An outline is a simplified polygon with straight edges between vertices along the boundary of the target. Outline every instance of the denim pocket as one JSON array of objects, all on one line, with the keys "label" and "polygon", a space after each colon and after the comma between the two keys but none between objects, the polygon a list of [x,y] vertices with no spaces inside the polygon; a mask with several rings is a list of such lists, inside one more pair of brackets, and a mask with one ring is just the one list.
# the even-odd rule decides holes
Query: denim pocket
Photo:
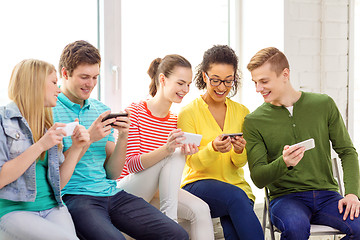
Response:
[{"label": "denim pocket", "polygon": [[16,157],[26,150],[28,148],[31,146],[31,142],[26,135],[23,134],[20,130],[16,128],[6,127],[4,130],[7,140],[7,143],[9,151],[9,155],[10,159],[12,159]]}]

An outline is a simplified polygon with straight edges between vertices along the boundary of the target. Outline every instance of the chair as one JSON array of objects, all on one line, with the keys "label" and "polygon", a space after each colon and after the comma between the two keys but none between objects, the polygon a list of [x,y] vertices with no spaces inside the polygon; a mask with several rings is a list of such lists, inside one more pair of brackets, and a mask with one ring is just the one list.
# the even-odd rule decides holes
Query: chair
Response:
[{"label": "chair", "polygon": [[[269,195],[268,190],[265,186],[265,193],[262,226],[264,234],[265,234],[266,229],[269,229],[270,231],[271,240],[275,240],[275,232],[281,233],[281,231],[275,227],[272,223],[270,218],[269,201]],[[311,224],[310,235],[312,236],[329,235],[333,235],[335,240],[336,236],[343,233],[336,229],[328,226]],[[338,164],[337,158],[333,158],[332,161],[334,177],[337,181],[339,186],[339,191],[341,195],[344,195],[344,189]]]}]

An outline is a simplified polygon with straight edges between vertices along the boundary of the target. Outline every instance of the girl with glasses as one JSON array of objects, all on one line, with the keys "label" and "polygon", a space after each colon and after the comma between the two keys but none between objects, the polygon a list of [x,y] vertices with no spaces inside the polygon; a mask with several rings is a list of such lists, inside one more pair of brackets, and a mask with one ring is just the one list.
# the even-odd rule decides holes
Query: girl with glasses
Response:
[{"label": "girl with glasses", "polygon": [[250,111],[244,106],[231,100],[228,96],[236,95],[238,84],[238,59],[235,53],[230,47],[223,45],[216,45],[205,52],[195,77],[196,85],[199,89],[206,89],[205,93],[183,108],[179,115],[178,122],[178,127],[187,132],[199,134],[203,136],[198,152],[187,156],[183,177],[182,188],[186,190],[205,201],[209,205],[212,218],[220,217],[225,239],[245,239],[258,240],[265,238],[259,221],[253,210],[255,198],[249,185],[245,180],[243,168],[247,162],[245,147],[246,142],[242,136],[226,137],[222,134],[241,133],[244,118]]},{"label": "girl with glasses", "polygon": [[183,130],[177,128],[177,116],[169,110],[173,103],[180,103],[188,92],[192,79],[191,65],[184,57],[174,54],[153,60],[148,71],[151,80],[149,91],[152,98],[132,104],[128,107],[131,121],[129,132],[125,166],[122,174],[118,182],[118,186],[127,192],[140,197],[150,202],[159,189],[160,210],[166,215],[175,221],[179,218],[190,220],[190,239],[206,240],[214,238],[213,228],[208,206],[205,202],[186,191],[180,189],[181,178],[185,162],[185,155],[190,155],[198,152],[198,147],[194,144],[182,144],[181,141],[185,139]]}]

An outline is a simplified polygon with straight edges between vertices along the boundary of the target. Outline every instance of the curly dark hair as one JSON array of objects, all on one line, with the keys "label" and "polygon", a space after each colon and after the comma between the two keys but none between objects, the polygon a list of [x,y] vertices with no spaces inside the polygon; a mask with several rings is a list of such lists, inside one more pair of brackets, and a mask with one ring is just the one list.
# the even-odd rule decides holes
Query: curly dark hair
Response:
[{"label": "curly dark hair", "polygon": [[62,77],[62,68],[65,67],[68,73],[71,78],[73,72],[79,65],[84,64],[97,64],[101,65],[101,57],[98,49],[88,42],[83,40],[79,40],[69,44],[63,49],[60,59],[59,64],[59,69],[60,77]]},{"label": "curly dark hair", "polygon": [[235,83],[230,93],[230,97],[235,95],[237,93],[238,87],[240,83],[240,76],[238,68],[238,58],[233,49],[226,45],[215,45],[204,53],[202,62],[198,65],[196,69],[197,71],[195,75],[195,84],[197,88],[201,90],[206,88],[206,83],[203,78],[203,72],[207,72],[211,67],[212,64],[228,64],[233,66],[235,74],[234,73],[235,79]]}]

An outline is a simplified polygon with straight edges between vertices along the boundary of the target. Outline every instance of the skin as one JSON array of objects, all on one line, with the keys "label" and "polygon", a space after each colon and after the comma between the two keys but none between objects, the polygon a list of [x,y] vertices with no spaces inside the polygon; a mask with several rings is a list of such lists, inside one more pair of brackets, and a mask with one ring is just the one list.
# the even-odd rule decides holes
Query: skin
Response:
[{"label": "skin", "polygon": [[[202,97],[207,104],[210,111],[221,129],[223,129],[224,125],[225,118],[226,112],[226,106],[225,102],[227,95],[231,92],[231,87],[226,87],[223,82],[218,86],[212,86],[209,79],[215,79],[226,80],[234,78],[235,71],[232,64],[221,64],[215,63],[211,64],[207,72],[208,78],[206,76],[204,71],[203,74],[203,78],[206,83],[206,92]],[[224,153],[229,152],[233,146],[235,153],[241,154],[245,148],[246,142],[244,138],[237,136],[233,138],[228,137],[224,139],[221,134],[214,139],[212,143],[214,150]]]},{"label": "skin", "polygon": [[[118,130],[118,136],[116,144],[114,142],[108,141],[105,147],[106,155],[106,159],[104,163],[104,167],[106,171],[107,178],[116,180],[120,175],[124,165],[126,153],[127,141],[128,133],[130,125],[130,121],[128,117],[120,117],[109,119],[103,122],[102,119],[110,113],[110,110],[101,114],[92,124],[89,128],[88,131],[90,135],[90,142],[84,147],[80,156],[83,156],[91,144],[103,138],[111,133],[111,128],[114,128]],[[82,107],[84,103],[90,96],[92,91],[96,85],[98,77],[100,73],[100,68],[99,64],[79,64],[74,70],[71,76],[65,68],[62,69],[63,83],[61,90],[71,101],[78,104]],[[115,126],[109,126],[112,122]],[[127,113],[130,117],[130,112]],[[64,153],[66,155],[68,151]]]},{"label": "skin", "polygon": [[[161,72],[158,77],[159,81],[159,85],[158,90],[154,97],[147,101],[147,105],[153,116],[160,117],[166,117],[168,114],[172,103],[180,103],[184,97],[189,91],[190,85],[192,82],[192,71],[190,68],[180,67],[175,67],[170,75],[167,77]],[[181,148],[181,152],[185,155],[190,155],[198,152],[198,147],[194,144],[182,144],[181,141],[185,139],[184,134],[180,129],[174,129],[169,135],[166,144],[153,151],[146,153],[141,156],[141,163],[145,169],[154,165],[174,152],[176,148]]]},{"label": "skin", "polygon": [[94,65],[86,64],[81,64],[74,70],[71,76],[65,68],[62,69],[62,75],[64,80],[64,84],[62,85],[61,90],[71,101],[78,104],[82,107],[85,100],[89,98],[92,91],[97,84],[99,73],[100,75],[100,68],[99,64],[92,64]]},{"label": "skin", "polygon": [[[298,101],[301,96],[301,92],[297,91],[292,87],[289,79],[290,77],[290,69],[285,68],[278,76],[275,71],[271,70],[271,63],[266,63],[250,72],[256,88],[256,92],[260,93],[263,97],[265,102],[271,103],[276,106],[283,106],[288,107],[293,106],[294,103]],[[348,216],[352,219],[359,217],[360,206],[360,202],[358,198],[355,194],[347,194],[344,198],[339,201],[338,205],[339,213],[344,213],[343,219],[346,220]],[[304,155],[305,148],[301,147],[299,148],[295,146],[290,148],[289,145],[285,145],[283,152],[283,158],[287,167],[291,166],[295,166],[300,162]],[[345,211],[344,209],[344,205],[346,205]]]}]

